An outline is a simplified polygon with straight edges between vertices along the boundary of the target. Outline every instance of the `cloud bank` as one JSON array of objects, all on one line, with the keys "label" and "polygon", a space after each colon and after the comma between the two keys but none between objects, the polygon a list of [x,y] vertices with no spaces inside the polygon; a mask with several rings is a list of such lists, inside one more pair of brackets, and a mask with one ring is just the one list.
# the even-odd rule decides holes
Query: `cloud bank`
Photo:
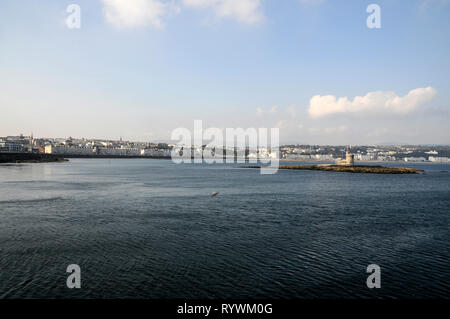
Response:
[{"label": "cloud bank", "polygon": [[190,7],[203,8],[207,8],[213,10],[216,16],[220,18],[233,18],[241,22],[249,24],[253,24],[259,22],[263,17],[261,9],[261,0],[183,0],[183,4]]},{"label": "cloud bank", "polygon": [[162,18],[174,10],[178,11],[177,7],[173,6],[173,4],[156,0],[102,0],[104,7],[104,14],[107,21],[113,25],[120,28],[152,26],[156,28],[162,28],[163,26]]},{"label": "cloud bank", "polygon": [[268,115],[272,114],[272,115],[277,113],[278,107],[279,106],[273,106],[269,109],[267,110],[263,110],[265,109],[259,107],[256,109],[257,115],[258,116],[260,117],[265,115],[268,114]]},{"label": "cloud bank", "polygon": [[243,23],[250,24],[255,24],[263,19],[261,0],[179,0],[179,2],[158,0],[102,0],[104,13],[107,22],[117,27],[122,28],[141,27],[152,26],[159,29],[164,26],[163,19],[172,12],[179,13],[180,7],[175,2],[191,8],[212,10],[217,18],[231,18]]},{"label": "cloud bank", "polygon": [[334,114],[344,114],[371,113],[406,114],[414,111],[431,101],[437,95],[437,90],[431,87],[419,88],[411,90],[407,95],[400,97],[394,92],[384,91],[369,92],[364,96],[356,96],[352,101],[347,97],[336,97],[332,95],[327,95],[323,96],[319,95],[313,96],[310,101],[308,112],[312,118],[318,118]]}]

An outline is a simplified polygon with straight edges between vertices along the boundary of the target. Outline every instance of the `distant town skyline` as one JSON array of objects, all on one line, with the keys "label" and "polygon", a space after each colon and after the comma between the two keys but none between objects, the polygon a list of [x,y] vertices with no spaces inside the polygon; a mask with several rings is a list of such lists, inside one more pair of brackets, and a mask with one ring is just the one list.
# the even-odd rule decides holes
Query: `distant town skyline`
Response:
[{"label": "distant town skyline", "polygon": [[[123,0],[35,1],[22,2],[6,0],[0,2],[0,112],[0,136],[34,133],[35,137],[59,138],[122,139],[137,142],[170,142],[171,132],[178,127],[192,128],[194,120],[201,119],[207,127],[225,128],[276,127],[280,128],[280,144],[350,145],[425,144],[449,145],[450,138],[450,96],[448,78],[450,71],[448,31],[450,27],[450,0],[375,1],[287,0],[246,0],[236,1],[176,0],[172,1],[154,0],[127,1]],[[377,3],[381,9],[381,29],[369,29],[366,25],[367,5]],[[69,29],[64,21],[68,17],[67,7],[74,2],[81,8],[81,28]]]},{"label": "distant town skyline", "polygon": [[239,146],[233,143],[221,145],[211,145],[207,140],[205,144],[191,144],[192,141],[185,141],[189,144],[171,143],[135,142],[123,140],[76,138],[36,138],[32,136],[19,135],[15,136],[0,137],[0,155],[11,154],[16,154],[20,157],[27,153],[36,155],[41,154],[48,154],[73,157],[102,157],[109,156],[114,158],[135,157],[152,157],[170,159],[177,161],[178,156],[173,154],[184,154],[184,150],[190,149],[191,155],[198,158],[209,158],[218,154],[224,156],[235,155],[241,159],[245,157],[255,160],[260,156],[264,158],[279,158],[284,160],[303,161],[336,162],[341,165],[354,165],[354,161],[375,161],[392,162],[396,161],[413,162],[450,163],[450,145],[309,145],[305,144],[287,145],[281,145],[275,148],[263,146],[254,147],[256,145]]},{"label": "distant town skyline", "polygon": [[[9,134],[4,136],[0,136],[0,140],[15,137],[23,137],[23,139],[28,139],[31,137],[36,140],[49,140],[62,141],[66,140],[71,139],[75,141],[81,140],[88,141],[98,141],[121,142],[127,143],[125,142],[140,144],[157,144],[162,143],[175,145],[177,141],[173,140],[138,140],[124,139],[123,137],[113,138],[104,137],[104,138],[93,137],[77,136],[58,136],[54,137],[44,136],[37,136],[32,133],[30,134],[18,133],[20,134]],[[415,146],[419,147],[423,146],[432,147],[434,146],[439,147],[441,146],[446,147],[450,147],[450,143],[444,143],[442,144],[432,143],[415,144],[405,143],[406,144],[398,143],[362,144],[315,144],[305,143],[300,141],[298,142],[280,144],[280,147],[293,145],[296,146],[302,145],[305,146],[323,146],[336,147],[371,146],[375,147],[377,146],[384,147],[393,146],[391,147],[408,146]]]}]

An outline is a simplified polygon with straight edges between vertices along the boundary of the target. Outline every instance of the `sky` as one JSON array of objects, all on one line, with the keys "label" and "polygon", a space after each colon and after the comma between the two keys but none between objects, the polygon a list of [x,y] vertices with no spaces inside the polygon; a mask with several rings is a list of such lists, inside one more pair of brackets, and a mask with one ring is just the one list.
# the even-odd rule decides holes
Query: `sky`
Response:
[{"label": "sky", "polygon": [[[118,139],[151,142],[170,141],[171,132],[178,127],[193,129],[194,120],[203,120],[203,128],[280,128],[280,144],[450,144],[450,0],[139,0],[1,0],[0,5],[0,136],[34,133],[36,137],[76,137]],[[71,3],[80,7],[80,28],[69,28],[66,20],[73,12],[66,12]],[[366,10],[371,3],[380,7],[380,28],[368,28],[367,19],[373,13]]]}]

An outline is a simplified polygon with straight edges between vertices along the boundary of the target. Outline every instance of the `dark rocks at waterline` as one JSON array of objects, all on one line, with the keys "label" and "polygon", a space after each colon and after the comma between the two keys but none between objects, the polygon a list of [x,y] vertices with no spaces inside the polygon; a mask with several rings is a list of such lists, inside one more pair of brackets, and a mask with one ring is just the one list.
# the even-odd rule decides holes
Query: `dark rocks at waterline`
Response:
[{"label": "dark rocks at waterline", "polygon": [[68,160],[56,155],[49,154],[31,153],[0,153],[0,163],[37,163],[60,162],[64,162]]},{"label": "dark rocks at waterline", "polygon": [[[359,173],[382,174],[412,174],[423,173],[423,170],[410,168],[398,167],[371,166],[346,166],[326,164],[321,164],[317,165],[283,165],[279,167],[279,169],[296,170],[314,170],[325,171],[342,172]],[[260,168],[260,166],[245,166],[241,168]]]}]

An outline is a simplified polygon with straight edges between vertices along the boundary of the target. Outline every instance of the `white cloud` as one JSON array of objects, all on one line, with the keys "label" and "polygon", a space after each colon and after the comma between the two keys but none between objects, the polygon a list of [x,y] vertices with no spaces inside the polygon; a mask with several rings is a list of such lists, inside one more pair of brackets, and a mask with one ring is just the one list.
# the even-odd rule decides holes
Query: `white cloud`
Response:
[{"label": "white cloud", "polygon": [[332,114],[347,113],[389,113],[404,114],[409,113],[415,110],[429,102],[436,96],[437,90],[431,87],[419,88],[412,90],[406,95],[402,97],[397,96],[395,92],[383,91],[370,92],[363,96],[356,96],[352,101],[347,97],[341,97],[337,98],[332,95],[321,96],[317,95],[311,98],[308,112],[311,117],[316,118]]},{"label": "white cloud", "polygon": [[338,127],[328,127],[324,129],[324,132],[328,134],[331,134],[340,133],[344,132],[348,130],[348,127],[344,125],[342,125]]},{"label": "white cloud", "polygon": [[289,115],[293,118],[296,118],[297,114],[297,110],[296,106],[292,105],[290,106],[286,109],[286,110]]},{"label": "white cloud", "polygon": [[104,13],[107,21],[112,24],[120,28],[131,27],[143,27],[151,25],[157,28],[162,28],[163,26],[162,18],[166,16],[172,10],[176,12],[180,9],[174,7],[172,3],[163,2],[158,0],[102,0],[104,7]]},{"label": "white cloud", "polygon": [[259,107],[256,110],[258,116],[263,116],[267,114],[276,114],[278,110],[278,106],[272,106],[270,109],[266,110],[263,109]]},{"label": "white cloud", "polygon": [[233,18],[241,22],[249,24],[253,24],[258,22],[263,19],[263,14],[261,11],[261,0],[182,0],[184,5],[191,7],[202,8],[208,8],[214,11],[217,17],[222,18]]},{"label": "white cloud", "polygon": [[288,121],[284,120],[279,120],[275,125],[274,127],[277,128],[281,129],[286,127],[286,126],[288,123]]},{"label": "white cloud", "polygon": [[348,126],[344,125],[339,125],[341,126],[333,127],[313,127],[307,128],[307,130],[310,134],[315,135],[328,136],[326,135],[334,136],[338,136],[345,132],[350,131],[349,130]]}]

